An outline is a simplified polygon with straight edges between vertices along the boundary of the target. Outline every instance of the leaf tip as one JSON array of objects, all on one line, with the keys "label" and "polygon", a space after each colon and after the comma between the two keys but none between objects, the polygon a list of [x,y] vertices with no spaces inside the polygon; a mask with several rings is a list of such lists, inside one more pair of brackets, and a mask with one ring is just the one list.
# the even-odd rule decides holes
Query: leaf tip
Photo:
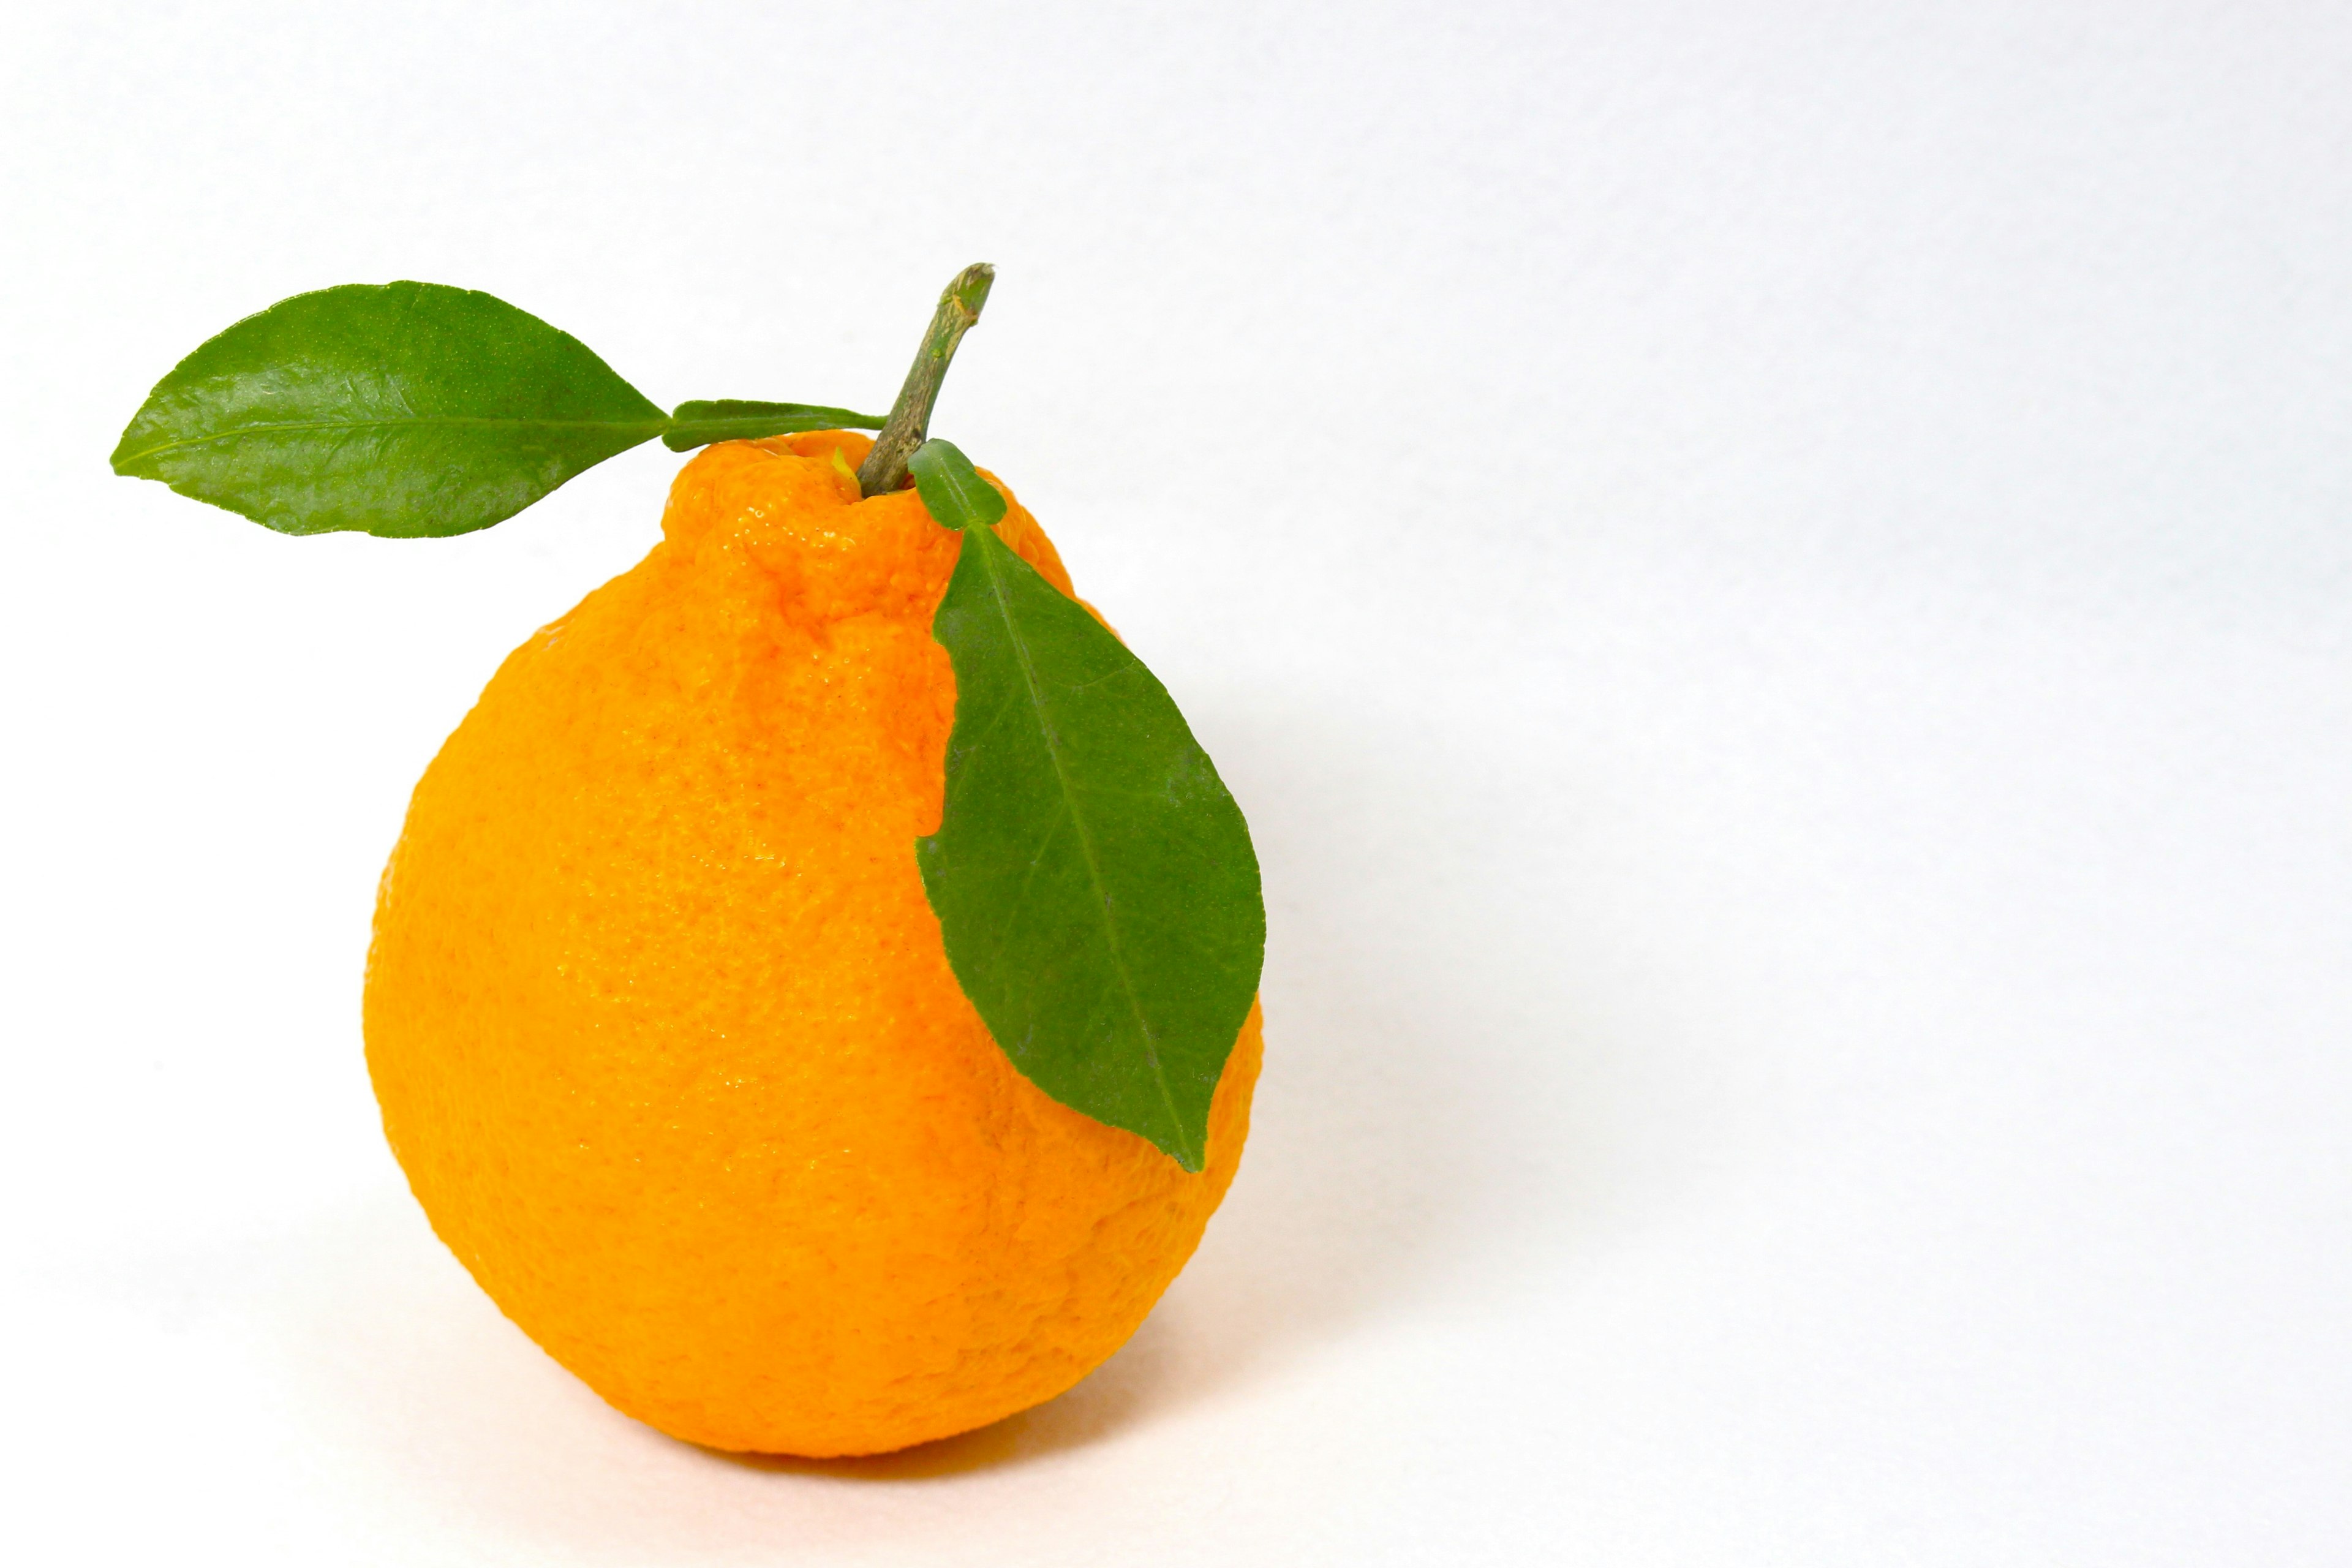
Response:
[{"label": "leaf tip", "polygon": [[154,395],[151,392],[121,433],[109,458],[110,470],[119,477],[152,478],[155,476],[140,466],[140,459],[146,455],[142,450],[134,449],[134,439],[138,437],[154,402]]}]

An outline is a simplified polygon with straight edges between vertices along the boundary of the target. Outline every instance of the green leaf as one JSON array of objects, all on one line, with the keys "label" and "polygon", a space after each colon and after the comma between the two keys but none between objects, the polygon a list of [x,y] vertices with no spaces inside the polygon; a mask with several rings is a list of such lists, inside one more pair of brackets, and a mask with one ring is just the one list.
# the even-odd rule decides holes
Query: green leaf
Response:
[{"label": "green leaf", "polygon": [[128,427],[111,458],[116,473],[163,480],[180,493],[226,508],[289,534],[349,531],[403,537],[455,535],[499,522],[593,465],[663,432],[669,419],[573,337],[485,293],[404,280],[385,285],[348,285],[296,296],[236,323],[196,349],[158,384]]},{"label": "green leaf", "polygon": [[1009,509],[1003,494],[981,476],[958,447],[945,440],[926,441],[908,459],[908,469],[916,478],[919,495],[933,519],[950,530],[966,531],[972,527],[993,528]]},{"label": "green leaf", "polygon": [[690,401],[680,405],[673,413],[669,428],[663,433],[664,444],[674,451],[683,451],[719,441],[758,438],[776,435],[835,429],[881,429],[886,418],[824,405],[723,399]]},{"label": "green leaf", "polygon": [[960,558],[934,621],[934,636],[949,653],[958,686],[940,831],[918,842],[918,861],[956,976],[999,1045],[1033,1082],[1064,1104],[1149,1139],[1190,1172],[1202,1168],[1212,1096],[1257,990],[1265,926],[1257,861],[1241,813],[1162,685],[1108,629],[1000,542],[992,527],[1006,502],[950,443],[932,440],[909,464],[932,518],[964,533]]}]

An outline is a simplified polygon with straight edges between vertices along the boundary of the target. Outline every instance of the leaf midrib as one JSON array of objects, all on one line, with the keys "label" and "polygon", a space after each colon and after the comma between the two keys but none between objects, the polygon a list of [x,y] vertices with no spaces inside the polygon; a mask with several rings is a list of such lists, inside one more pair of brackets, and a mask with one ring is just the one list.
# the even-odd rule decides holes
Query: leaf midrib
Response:
[{"label": "leaf midrib", "polygon": [[1050,723],[1031,655],[1005,594],[1001,567],[990,545],[1006,549],[989,525],[975,523],[965,530],[968,542],[974,532],[988,535],[980,552],[991,589],[1020,666],[1072,827],[1093,887],[1114,966],[1136,1023],[1154,1083],[1161,1096],[1175,1137],[1186,1156],[1198,1161],[1202,1155],[1191,1148],[1182,1117],[1178,1110],[1127,963],[1115,922],[1110,917],[1095,848],[1065,767],[1058,741]]},{"label": "leaf midrib", "polygon": [[543,429],[578,429],[643,430],[647,437],[661,433],[672,421],[666,416],[655,420],[568,420],[474,416],[415,416],[358,420],[312,420],[247,425],[197,437],[165,442],[122,458],[120,461],[131,463],[247,436],[311,431],[423,426],[504,427]]}]

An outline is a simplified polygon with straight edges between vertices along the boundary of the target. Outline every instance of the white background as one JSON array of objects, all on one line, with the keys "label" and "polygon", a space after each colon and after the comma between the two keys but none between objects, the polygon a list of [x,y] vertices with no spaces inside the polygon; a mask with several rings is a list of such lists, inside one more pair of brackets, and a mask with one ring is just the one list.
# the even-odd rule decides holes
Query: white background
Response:
[{"label": "white background", "polygon": [[[0,47],[4,847],[5,1521],[11,1557],[42,1564],[2341,1564],[2352,1557],[2352,27],[2340,5],[49,5],[17,9]],[[887,403],[940,283],[982,257],[1002,274],[936,424],[1013,483],[1187,710],[1251,814],[1269,884],[1268,1061],[1249,1159],[1196,1261],[1129,1350],[1068,1397],[992,1430],[890,1461],[752,1464],[680,1447],[610,1412],[507,1325],[432,1238],[382,1143],[360,1056],[358,986],[374,880],[415,776],[505,651],[651,544],[672,457],[633,452],[498,530],[449,542],[283,538],[106,470],[115,435],[163,370],[229,321],[302,289],[410,276],[490,289],[580,335],[651,395]]]}]

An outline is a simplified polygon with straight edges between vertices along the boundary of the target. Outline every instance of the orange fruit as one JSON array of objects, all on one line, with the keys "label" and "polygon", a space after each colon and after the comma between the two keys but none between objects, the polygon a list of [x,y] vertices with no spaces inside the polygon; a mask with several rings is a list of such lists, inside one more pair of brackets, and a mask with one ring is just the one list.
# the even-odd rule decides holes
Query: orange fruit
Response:
[{"label": "orange fruit", "polygon": [[[1192,1252],[1239,1163],[1262,1045],[1255,1009],[1215,1090],[1204,1171],[1190,1175],[1149,1142],[1052,1100],[1015,1070],[958,988],[919,877],[914,841],[939,827],[955,681],[929,626],[961,544],[908,489],[860,500],[849,477],[868,442],[840,432],[710,447],[680,472],[654,550],[509,656],[422,778],[381,886],[364,1002],[368,1062],[391,1144],[436,1230],[511,1320],[614,1406],[676,1436],[719,1448],[830,1456],[880,1452],[977,1427],[1054,1396],[1123,1343]],[[1016,501],[998,535],[1066,594],[1071,584],[1049,540]]]}]

